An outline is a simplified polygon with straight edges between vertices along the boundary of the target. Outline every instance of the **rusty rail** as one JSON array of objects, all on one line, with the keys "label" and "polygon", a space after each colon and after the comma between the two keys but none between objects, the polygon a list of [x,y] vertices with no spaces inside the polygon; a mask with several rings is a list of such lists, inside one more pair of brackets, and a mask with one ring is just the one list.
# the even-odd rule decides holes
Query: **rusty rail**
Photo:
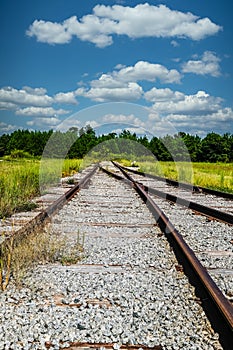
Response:
[{"label": "rusty rail", "polygon": [[85,187],[90,180],[90,179],[94,174],[98,168],[99,166],[99,164],[95,164],[95,165],[91,171],[74,186],[68,191],[63,195],[60,197],[53,203],[45,209],[45,215],[49,216],[49,215],[53,214],[56,210],[63,206],[66,201],[71,200],[76,193],[82,188]]},{"label": "rusty rail", "polygon": [[[185,241],[182,236],[173,225],[167,217],[148,194],[141,184],[137,183],[118,163],[112,162],[123,174],[137,191],[149,208],[154,216],[161,230],[164,232],[170,243],[172,242],[180,251],[175,255],[179,256],[181,251],[182,259],[183,263],[188,262],[189,268],[195,273],[195,277],[197,277],[198,281],[211,299],[214,305],[219,312],[223,320],[227,326],[223,333],[229,337],[230,343],[233,338],[233,307],[231,303],[223,294],[211,277],[205,268],[198,259],[193,251],[188,245]],[[187,270],[184,265],[184,270],[188,271]],[[214,318],[217,316],[215,314]],[[220,327],[224,325],[220,325]]]},{"label": "rusty rail", "polygon": [[[233,215],[216,209],[188,200],[181,197],[170,194],[166,192],[161,191],[154,188],[143,185],[143,186],[146,191],[159,197],[188,208],[205,215],[211,218],[212,219],[216,219],[220,221],[228,224],[233,225]],[[125,167],[121,167],[118,163],[114,162],[114,165],[128,171],[129,170]],[[186,188],[191,190],[192,185],[184,184],[187,186]],[[129,175],[128,179],[132,179]],[[132,180],[138,183],[140,182],[134,180]],[[216,192],[220,195],[221,192]],[[230,193],[229,196],[231,195]],[[233,194],[232,197],[233,199]]]},{"label": "rusty rail", "polygon": [[[71,200],[76,193],[83,187],[86,186],[90,179],[94,174],[98,168],[100,164],[96,164],[90,172],[85,176],[74,186],[71,189],[61,196],[54,202],[42,211],[38,213],[38,215],[28,222],[25,226],[18,230],[14,233],[13,231],[13,235],[16,234],[18,235],[16,236],[25,235],[32,231],[37,227],[41,225],[57,210],[61,208],[65,203],[67,201]],[[10,234],[6,236],[5,236],[0,243],[0,246],[6,240],[12,238],[12,233],[10,236]]]},{"label": "rusty rail", "polygon": [[207,194],[209,194],[224,198],[233,200],[233,194],[231,193],[224,192],[207,188],[190,184],[181,182],[174,180],[166,178],[160,176],[142,172],[122,166],[120,166],[124,169],[132,173],[145,177],[157,180],[163,182],[164,182],[175,187],[178,187],[186,189],[190,191],[197,192],[201,192]]}]

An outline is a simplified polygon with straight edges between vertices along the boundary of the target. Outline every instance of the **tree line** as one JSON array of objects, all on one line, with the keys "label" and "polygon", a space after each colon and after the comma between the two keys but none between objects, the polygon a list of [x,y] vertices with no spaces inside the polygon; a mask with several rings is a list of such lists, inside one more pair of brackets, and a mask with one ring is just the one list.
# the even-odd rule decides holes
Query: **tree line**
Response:
[{"label": "tree line", "polygon": [[94,130],[89,126],[79,129],[74,127],[65,132],[57,131],[39,131],[17,130],[10,134],[3,134],[0,138],[0,157],[6,156],[17,157],[28,155],[38,158],[45,155],[46,146],[50,139],[50,146],[47,156],[60,158],[64,156],[68,158],[82,158],[92,150],[94,155],[99,152],[116,154],[132,154],[140,156],[152,153],[158,160],[165,161],[180,161],[207,162],[233,162],[233,134],[227,133],[222,135],[212,132],[202,138],[197,135],[191,135],[188,133],[180,132],[172,136],[168,135],[161,137],[153,137],[149,140],[147,136],[138,136],[128,130],[123,130],[120,134],[112,133],[97,136]]}]

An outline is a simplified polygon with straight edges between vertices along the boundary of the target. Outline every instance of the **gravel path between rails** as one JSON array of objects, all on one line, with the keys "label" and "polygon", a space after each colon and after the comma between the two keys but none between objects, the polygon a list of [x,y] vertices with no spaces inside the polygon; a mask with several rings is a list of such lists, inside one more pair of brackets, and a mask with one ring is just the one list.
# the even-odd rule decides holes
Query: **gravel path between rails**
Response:
[{"label": "gravel path between rails", "polygon": [[154,219],[136,193],[126,185],[98,172],[94,177],[88,189],[83,189],[65,206],[54,216],[51,228],[55,232],[69,237],[72,245],[77,238],[77,231],[84,239],[84,255],[82,260],[75,265],[65,266],[58,264],[50,264],[38,266],[27,274],[20,289],[16,289],[12,283],[4,293],[0,293],[0,318],[5,321],[0,324],[0,349],[46,349],[45,343],[50,341],[51,349],[58,349],[67,346],[73,342],[128,344],[139,344],[151,347],[162,344],[163,349],[180,349],[195,350],[199,349],[218,350],[222,349],[218,339],[218,334],[214,333],[185,275],[177,269],[177,262],[166,240],[156,225]]},{"label": "gravel path between rails", "polygon": [[[152,194],[150,195],[182,235],[191,248],[193,249],[198,258],[207,269],[211,276],[225,296],[233,302],[233,226],[220,222],[211,220],[205,216],[197,215],[191,210],[167,201]],[[193,193],[182,188],[176,188],[163,182],[134,174],[129,174],[136,180],[141,182],[146,185],[171,194],[177,195],[188,200],[196,202],[200,204],[209,206],[232,213],[233,205],[232,200],[218,197],[201,193]]]},{"label": "gravel path between rails", "polygon": [[233,204],[231,199],[225,198],[220,197],[215,195],[203,193],[202,191],[198,192],[193,192],[187,189],[183,188],[181,184],[177,187],[170,185],[165,182],[150,178],[151,177],[136,174],[128,172],[135,180],[140,182],[147,186],[170,194],[191,201],[214,208],[218,210],[221,210],[230,214],[233,214]]}]

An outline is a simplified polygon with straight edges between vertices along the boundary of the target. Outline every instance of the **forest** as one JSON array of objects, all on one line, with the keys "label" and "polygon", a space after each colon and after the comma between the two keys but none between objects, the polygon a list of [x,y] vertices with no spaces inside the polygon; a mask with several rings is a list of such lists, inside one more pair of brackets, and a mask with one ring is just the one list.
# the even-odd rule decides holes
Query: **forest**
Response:
[{"label": "forest", "polygon": [[135,147],[138,155],[143,156],[146,150],[154,155],[158,160],[165,161],[180,161],[205,162],[227,162],[225,163],[233,162],[233,134],[228,133],[221,135],[213,132],[208,134],[203,138],[196,135],[180,132],[172,136],[168,135],[159,138],[155,137],[149,139],[145,136],[139,136],[127,130],[123,130],[120,134],[112,133],[101,135],[96,135],[95,131],[89,125],[84,128],[78,129],[74,127],[65,132],[55,131],[39,131],[17,130],[10,134],[3,134],[0,138],[0,157],[4,157],[11,156],[11,158],[24,156],[41,158],[48,140],[52,140],[49,152],[50,157],[60,158],[64,157],[64,151],[66,148],[69,152],[65,154],[65,158],[82,158],[93,149],[97,152],[106,149],[106,145],[110,145],[112,153],[117,154],[122,152],[135,154]]}]

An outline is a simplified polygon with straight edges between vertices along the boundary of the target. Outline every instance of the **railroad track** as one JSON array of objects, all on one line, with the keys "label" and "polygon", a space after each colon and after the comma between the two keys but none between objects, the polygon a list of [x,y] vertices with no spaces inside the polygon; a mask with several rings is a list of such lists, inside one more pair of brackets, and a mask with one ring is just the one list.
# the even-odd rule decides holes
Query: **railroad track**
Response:
[{"label": "railroad track", "polygon": [[[163,214],[156,212],[147,196],[147,191],[142,186],[142,196],[152,210],[150,213],[137,192],[135,192],[136,183],[125,179],[120,181],[103,173],[113,165],[104,162],[100,170],[93,170],[91,180],[86,176],[84,187],[76,194],[73,188],[72,199],[60,209],[67,195],[63,195],[61,201],[56,200],[55,214],[52,218],[51,229],[56,234],[68,236],[72,246],[75,242],[77,233],[83,235],[84,247],[83,259],[79,263],[66,266],[55,264],[42,265],[27,274],[23,282],[23,287],[18,290],[12,285],[0,297],[0,304],[3,308],[0,314],[8,323],[0,327],[0,348],[39,349],[49,348],[54,349],[102,348],[161,349],[230,349],[232,333],[231,283],[219,284],[219,290],[212,281],[207,289],[203,285],[173,238],[165,238],[174,230],[170,223],[162,221]],[[180,231],[182,224],[172,220],[184,214],[186,218],[188,209],[182,209],[177,213],[175,206],[156,197],[155,201],[171,214],[171,220]],[[188,242],[200,258],[204,254],[200,239]],[[190,215],[196,223],[200,219],[202,227],[213,222],[204,218]],[[229,224],[218,223],[227,232],[222,241],[227,244]],[[208,250],[215,243],[211,239],[208,243]],[[191,230],[183,232],[187,239]],[[231,272],[229,261],[224,262]],[[213,295],[209,290],[214,286]],[[166,236],[161,232],[165,230]]]},{"label": "railroad track", "polygon": [[150,193],[166,199],[171,202],[176,203],[197,211],[199,214],[202,213],[209,216],[211,218],[220,220],[227,223],[233,224],[233,194],[214,190],[185,183],[180,182],[157,176],[140,172],[131,168],[123,167],[121,165],[121,168],[133,174],[135,181],[142,182],[146,188]]},{"label": "railroad track", "polygon": [[180,189],[185,189],[189,191],[191,191],[196,194],[201,193],[208,194],[228,199],[233,199],[233,195],[232,193],[224,192],[207,188],[200,186],[198,186],[174,180],[159,176],[148,173],[146,173],[136,170],[135,167],[128,167],[121,165],[121,168],[136,175],[139,175],[139,177],[143,177],[147,179],[145,180],[150,180],[154,183],[156,183],[158,187],[161,187],[161,182],[166,184],[168,186],[164,187],[170,190],[172,189],[169,186],[173,186]]}]

